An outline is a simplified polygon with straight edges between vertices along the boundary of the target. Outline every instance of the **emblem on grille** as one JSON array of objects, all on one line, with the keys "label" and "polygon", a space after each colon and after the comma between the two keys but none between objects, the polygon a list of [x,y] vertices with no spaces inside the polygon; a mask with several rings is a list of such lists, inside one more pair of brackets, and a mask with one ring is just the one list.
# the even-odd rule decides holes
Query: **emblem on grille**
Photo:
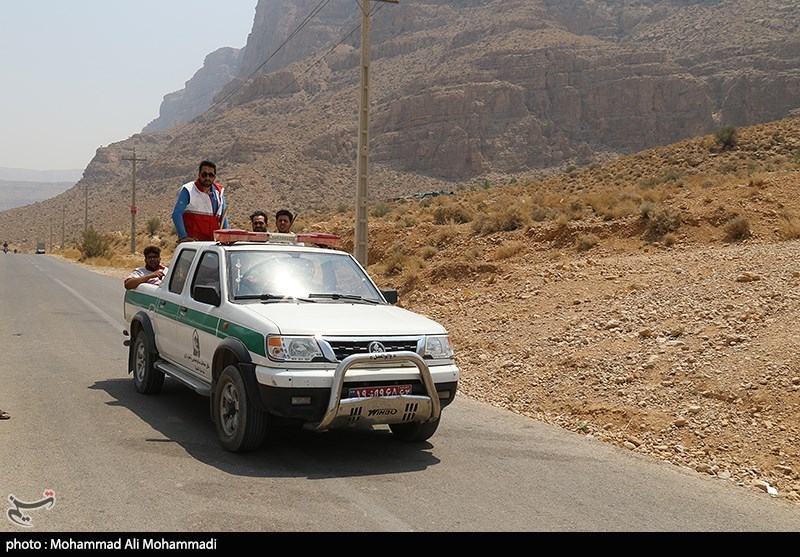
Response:
[{"label": "emblem on grille", "polygon": [[382,343],[377,341],[372,341],[368,346],[368,353],[386,353],[386,348]]}]

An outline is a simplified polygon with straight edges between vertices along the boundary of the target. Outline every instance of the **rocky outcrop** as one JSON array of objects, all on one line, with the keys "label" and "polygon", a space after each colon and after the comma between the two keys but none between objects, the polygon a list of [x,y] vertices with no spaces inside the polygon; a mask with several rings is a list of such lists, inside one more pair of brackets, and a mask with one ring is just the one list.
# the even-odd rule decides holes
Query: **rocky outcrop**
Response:
[{"label": "rocky outcrop", "polygon": [[211,105],[216,95],[239,74],[239,67],[240,49],[226,47],[217,50],[206,57],[203,65],[186,84],[185,88],[179,91],[170,93],[165,96],[159,111],[159,116],[144,127],[143,133],[157,132],[181,125],[204,113]]},{"label": "rocky outcrop", "polygon": [[[710,132],[722,125],[747,125],[797,115],[800,75],[798,30],[800,8],[785,0],[734,1],[730,2],[589,0],[578,2],[461,0],[449,1],[420,0],[399,5],[374,3],[372,20],[371,159],[400,171],[422,173],[449,180],[463,180],[488,171],[512,173],[590,162],[592,152],[632,152]],[[216,93],[233,96],[234,105],[305,92],[307,103],[325,102],[322,93],[348,94],[358,77],[360,12],[348,0],[333,0],[321,8],[315,0],[259,0],[249,41],[238,57],[238,77],[211,68],[232,69],[236,64],[211,57],[184,90],[166,96],[159,118],[144,129],[154,131],[187,121],[207,108]],[[300,150],[312,156],[318,146],[321,160],[341,161],[341,130],[301,138]],[[300,83],[297,76],[324,59],[327,71]],[[236,161],[254,159],[236,148]]]}]

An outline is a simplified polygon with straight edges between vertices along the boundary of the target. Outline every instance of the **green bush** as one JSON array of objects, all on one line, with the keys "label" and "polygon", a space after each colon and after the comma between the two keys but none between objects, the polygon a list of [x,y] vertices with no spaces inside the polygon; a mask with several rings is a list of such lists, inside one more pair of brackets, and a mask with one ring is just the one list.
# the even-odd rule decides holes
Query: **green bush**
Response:
[{"label": "green bush", "polygon": [[718,144],[723,150],[729,150],[736,146],[737,140],[737,128],[733,126],[725,126],[715,132],[715,137]]},{"label": "green bush", "polygon": [[152,217],[147,221],[146,226],[147,233],[152,237],[159,230],[161,225],[160,220],[156,217]]},{"label": "green bush", "polygon": [[97,257],[105,257],[109,255],[111,246],[110,240],[102,235],[96,232],[92,225],[82,233],[80,241],[77,247],[81,254],[81,260]]}]

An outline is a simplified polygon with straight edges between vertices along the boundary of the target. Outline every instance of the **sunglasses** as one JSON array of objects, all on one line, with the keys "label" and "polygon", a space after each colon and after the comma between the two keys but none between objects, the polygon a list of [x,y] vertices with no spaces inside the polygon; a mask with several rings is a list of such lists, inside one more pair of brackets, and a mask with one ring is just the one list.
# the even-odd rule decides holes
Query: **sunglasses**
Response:
[{"label": "sunglasses", "polygon": [[213,178],[217,175],[214,173],[213,173],[204,172],[200,174],[202,178]]}]

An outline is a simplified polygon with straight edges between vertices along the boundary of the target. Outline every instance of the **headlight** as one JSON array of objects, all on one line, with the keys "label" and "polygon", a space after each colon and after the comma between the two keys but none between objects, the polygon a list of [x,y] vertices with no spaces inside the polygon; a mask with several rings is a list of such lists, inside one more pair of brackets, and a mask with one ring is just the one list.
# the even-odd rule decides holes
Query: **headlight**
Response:
[{"label": "headlight", "polygon": [[453,348],[448,335],[439,335],[435,336],[426,336],[425,341],[424,352],[423,356],[428,356],[434,359],[446,359],[453,358],[454,356]]},{"label": "headlight", "polygon": [[277,336],[271,336],[267,338],[267,353],[270,359],[277,361],[294,362],[306,362],[311,361],[315,358],[322,357],[322,353],[316,340],[314,337],[299,337]]}]

